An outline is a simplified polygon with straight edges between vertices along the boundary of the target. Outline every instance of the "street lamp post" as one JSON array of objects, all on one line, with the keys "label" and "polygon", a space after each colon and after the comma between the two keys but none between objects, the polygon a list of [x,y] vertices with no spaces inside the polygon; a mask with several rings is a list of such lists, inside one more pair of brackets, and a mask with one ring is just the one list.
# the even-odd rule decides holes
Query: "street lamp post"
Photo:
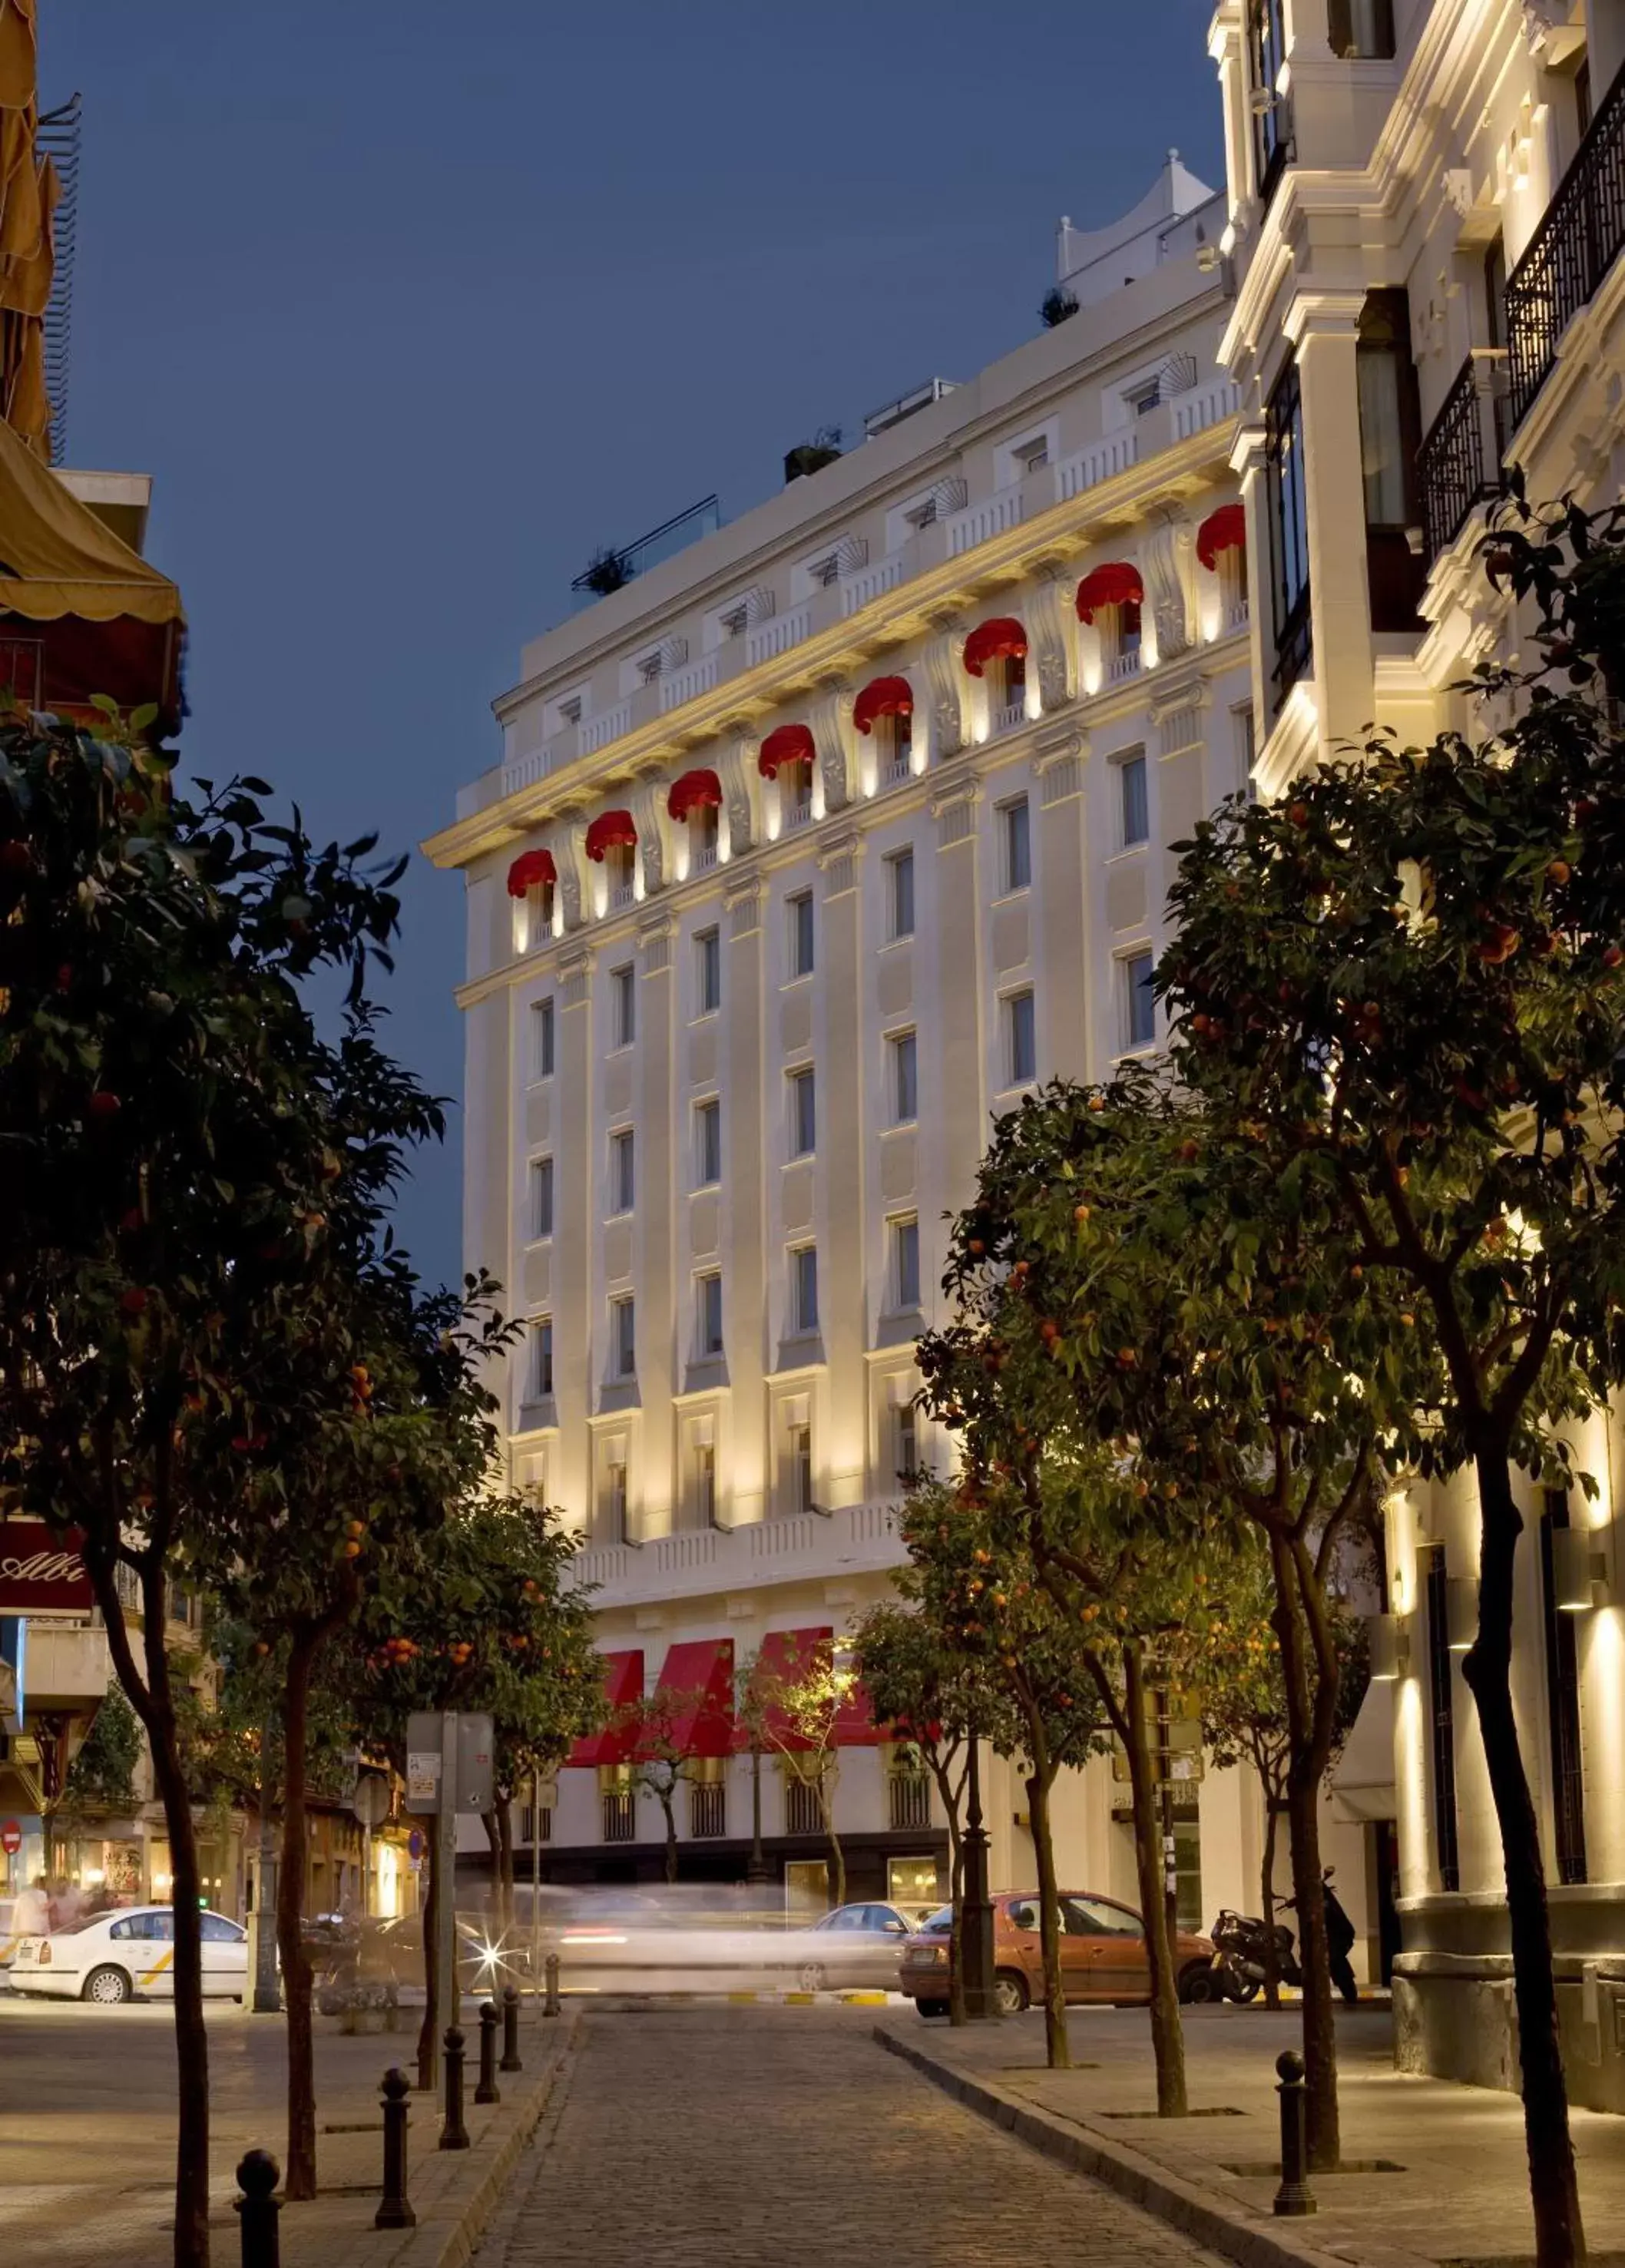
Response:
[{"label": "street lamp post", "polygon": [[960,1919],[960,1954],[966,2015],[972,2020],[997,2015],[994,1973],[993,1912],[989,1895],[988,1837],[982,1823],[979,1771],[979,1741],[972,1735],[968,1764],[967,1822],[964,1838],[964,1892]]},{"label": "street lamp post", "polygon": [[747,1881],[753,1884],[761,1884],[768,1881],[769,1875],[762,1846],[761,1819],[761,1750],[759,1747],[752,1747],[752,1847],[747,1867]]},{"label": "street lamp post", "polygon": [[268,1718],[262,1729],[261,1756],[260,1841],[255,1913],[255,1971],[251,2013],[280,2014],[282,2006],[277,1964],[276,1931],[277,1863],[275,1824],[268,1787],[271,1727]]}]

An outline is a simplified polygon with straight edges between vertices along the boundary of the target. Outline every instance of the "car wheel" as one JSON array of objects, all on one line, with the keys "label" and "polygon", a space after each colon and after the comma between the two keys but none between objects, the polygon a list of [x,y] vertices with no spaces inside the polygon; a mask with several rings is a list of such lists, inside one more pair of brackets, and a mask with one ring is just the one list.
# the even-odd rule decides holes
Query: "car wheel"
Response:
[{"label": "car wheel", "polygon": [[827,1989],[827,1973],[822,1964],[815,1962],[803,1963],[798,1971],[799,1990],[809,1992],[819,1992]]},{"label": "car wheel", "polygon": [[947,2001],[940,2000],[917,1999],[915,2003],[917,2013],[923,2019],[941,2018],[950,2014],[950,2005]]},{"label": "car wheel", "polygon": [[997,1971],[995,1980],[995,2002],[1000,2015],[1015,2015],[1025,2012],[1030,2005],[1030,1995],[1025,1980],[1017,1971]]},{"label": "car wheel", "polygon": [[1180,1976],[1178,1984],[1178,1996],[1180,2002],[1191,2005],[1206,2005],[1220,1997],[1210,1965],[1205,1962],[1192,1962]]},{"label": "car wheel", "polygon": [[126,2003],[133,1999],[133,1988],[129,1978],[122,1970],[114,1966],[106,1966],[93,1970],[82,1988],[81,1998],[85,2001],[99,2005],[112,2006]]}]

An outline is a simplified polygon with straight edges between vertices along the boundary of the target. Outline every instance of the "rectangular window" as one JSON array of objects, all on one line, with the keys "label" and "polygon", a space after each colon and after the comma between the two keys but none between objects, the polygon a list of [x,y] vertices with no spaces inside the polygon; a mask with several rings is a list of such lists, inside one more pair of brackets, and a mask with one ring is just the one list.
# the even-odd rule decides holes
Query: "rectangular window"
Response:
[{"label": "rectangular window", "polygon": [[899,1125],[912,1123],[917,1119],[917,1051],[916,1035],[911,1031],[894,1035],[888,1042],[891,1062],[891,1078],[893,1123]]},{"label": "rectangular window", "polygon": [[636,1322],[635,1301],[631,1296],[622,1296],[611,1300],[611,1335],[613,1376],[618,1380],[629,1380],[636,1375]]},{"label": "rectangular window", "polygon": [[714,1443],[709,1440],[696,1443],[695,1449],[695,1510],[700,1524],[707,1527],[715,1526],[717,1511],[716,1454]]},{"label": "rectangular window", "polygon": [[610,973],[612,1004],[612,1046],[621,1048],[632,1045],[636,1035],[636,1010],[635,970],[629,963],[614,968]]},{"label": "rectangular window", "polygon": [[1441,1545],[1426,1547],[1422,1553],[1427,1638],[1435,1856],[1440,1891],[1453,1892],[1460,1889],[1454,1766],[1452,1671],[1449,1645],[1448,1591],[1445,1548]]},{"label": "rectangular window", "polygon": [[1025,796],[1000,806],[999,818],[1002,835],[1002,887],[1006,893],[1026,889],[1031,884],[1031,850],[1029,806]]},{"label": "rectangular window", "polygon": [[720,936],[717,928],[712,927],[696,933],[695,940],[696,980],[697,1013],[703,1015],[717,1012],[721,1006],[721,963]]},{"label": "rectangular window", "polygon": [[635,1203],[635,1138],[632,1130],[621,1130],[610,1138],[610,1211],[618,1214],[631,1211]]},{"label": "rectangular window", "polygon": [[555,1068],[555,1024],[554,999],[550,997],[532,1004],[532,1057],[533,1077],[539,1081],[553,1076]]},{"label": "rectangular window", "polygon": [[1334,55],[1345,60],[1392,58],[1395,53],[1393,0],[1327,0],[1327,39]]},{"label": "rectangular window", "polygon": [[720,1101],[712,1097],[695,1107],[695,1119],[696,1186],[702,1188],[717,1184],[721,1178]]},{"label": "rectangular window", "polygon": [[892,855],[886,861],[888,929],[889,937],[893,939],[912,936],[915,929],[915,875],[914,855],[910,848]]},{"label": "rectangular window", "polygon": [[817,1248],[809,1245],[795,1248],[790,1255],[790,1305],[792,1333],[801,1335],[814,1333],[819,1328]]},{"label": "rectangular window", "polygon": [[1254,710],[1250,703],[1239,706],[1234,711],[1237,755],[1242,789],[1250,801],[1257,800],[1257,784],[1254,774],[1256,760],[1256,738]]},{"label": "rectangular window", "polygon": [[551,1237],[554,1233],[554,1162],[551,1158],[533,1160],[530,1169],[530,1233],[533,1241]]},{"label": "rectangular window", "polygon": [[896,1477],[904,1484],[915,1478],[919,1470],[919,1411],[911,1400],[897,1408],[893,1413],[893,1447],[896,1463]]},{"label": "rectangular window", "polygon": [[805,1513],[814,1510],[811,1425],[805,1419],[790,1423],[787,1429],[787,1470],[788,1491],[791,1510]]},{"label": "rectangular window", "polygon": [[893,1309],[900,1312],[917,1309],[920,1305],[920,1263],[918,1218],[911,1216],[893,1219],[890,1224],[890,1249],[889,1262]]},{"label": "rectangular window", "polygon": [[1276,85],[1285,59],[1283,0],[1248,0],[1249,92],[1254,114],[1254,159],[1258,195],[1267,204],[1290,155],[1290,138],[1286,108]]},{"label": "rectangular window", "polygon": [[553,1325],[550,1317],[533,1321],[530,1329],[530,1355],[526,1399],[533,1401],[550,1398],[554,1392],[553,1345]]},{"label": "rectangular window", "polygon": [[789,975],[792,980],[810,976],[815,967],[813,899],[811,891],[801,891],[787,900],[788,949]]},{"label": "rectangular window", "polygon": [[1540,1538],[1544,1616],[1548,1710],[1554,1799],[1554,1828],[1558,1880],[1564,1884],[1585,1882],[1587,1873],[1576,1616],[1559,1608],[1554,1537],[1569,1530],[1569,1499],[1562,1490],[1546,1491]]},{"label": "rectangular window", "polygon": [[1005,1042],[1007,1084],[1012,1087],[1027,1084],[1036,1078],[1035,1023],[1033,995],[1029,990],[1009,997],[1004,1003]]},{"label": "rectangular window", "polygon": [[1371,620],[1375,631],[1406,631],[1421,627],[1416,608],[1425,578],[1426,561],[1411,545],[1423,516],[1415,475],[1423,440],[1418,380],[1412,354],[1408,297],[1403,289],[1374,291],[1367,295],[1360,319],[1356,362]]},{"label": "rectangular window", "polygon": [[720,1272],[710,1272],[696,1278],[697,1350],[702,1359],[719,1356],[724,1352],[722,1280]]},{"label": "rectangular window", "polygon": [[814,1071],[809,1066],[789,1074],[790,1123],[790,1152],[792,1158],[812,1154],[816,1147],[816,1104]]},{"label": "rectangular window", "polygon": [[1121,839],[1124,849],[1143,844],[1149,840],[1149,821],[1146,761],[1143,755],[1123,760],[1118,767],[1121,808]]},{"label": "rectangular window", "polygon": [[1123,1021],[1126,1049],[1134,1049],[1153,1045],[1156,1034],[1156,1011],[1152,977],[1155,956],[1149,950],[1129,954],[1121,962],[1124,998]]},{"label": "rectangular window", "polygon": [[624,1543],[627,1535],[628,1478],[624,1449],[618,1447],[610,1451],[604,1468],[604,1488],[601,1512],[604,1541],[614,1543]]},{"label": "rectangular window", "polygon": [[1049,460],[1048,443],[1046,438],[1039,437],[1013,446],[1011,456],[1019,477],[1023,477],[1047,466]]},{"label": "rectangular window", "polygon": [[1267,413],[1265,462],[1266,515],[1269,540],[1275,658],[1272,676],[1277,707],[1308,669],[1312,651],[1301,398],[1298,372],[1290,365],[1272,394]]}]

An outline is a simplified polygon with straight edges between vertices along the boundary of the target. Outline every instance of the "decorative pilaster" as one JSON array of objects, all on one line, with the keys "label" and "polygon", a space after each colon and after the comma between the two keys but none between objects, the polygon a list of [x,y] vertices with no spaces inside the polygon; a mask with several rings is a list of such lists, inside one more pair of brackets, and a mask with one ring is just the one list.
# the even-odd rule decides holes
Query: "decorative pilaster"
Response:
[{"label": "decorative pilaster", "polygon": [[852,799],[854,768],[850,746],[854,736],[851,723],[855,697],[840,679],[823,681],[811,707],[810,721],[816,749],[826,815],[841,810]]},{"label": "decorative pilaster", "polygon": [[724,792],[731,855],[737,857],[761,840],[760,802],[761,778],[757,768],[759,740],[754,736],[740,736],[725,740],[718,752],[717,772]]},{"label": "decorative pilaster", "polygon": [[966,744],[967,727],[965,708],[967,682],[963,666],[965,636],[946,630],[926,646],[923,658],[929,692],[933,754],[938,760],[957,755]]},{"label": "decorative pilaster", "polygon": [[668,785],[664,775],[651,774],[638,782],[632,797],[632,810],[638,837],[637,856],[641,861],[645,895],[658,892],[671,870],[672,825],[666,806]]},{"label": "decorative pilaster", "polygon": [[1077,622],[1073,600],[1077,576],[1054,566],[1042,569],[1032,585],[1024,612],[1038,678],[1042,711],[1047,715],[1068,704],[1077,694]]},{"label": "decorative pilaster", "polygon": [[1187,514],[1167,511],[1159,515],[1141,550],[1147,602],[1155,624],[1158,660],[1163,664],[1188,652],[1196,640],[1196,605],[1195,529]]},{"label": "decorative pilaster", "polygon": [[588,918],[592,903],[591,865],[585,856],[586,821],[574,814],[561,822],[555,836],[554,849],[558,887],[566,932],[580,928]]}]

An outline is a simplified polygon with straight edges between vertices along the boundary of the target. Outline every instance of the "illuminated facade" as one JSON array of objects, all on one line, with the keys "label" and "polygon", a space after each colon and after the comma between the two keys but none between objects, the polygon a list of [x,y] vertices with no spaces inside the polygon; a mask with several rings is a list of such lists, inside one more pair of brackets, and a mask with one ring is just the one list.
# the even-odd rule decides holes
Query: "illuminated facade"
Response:
[{"label": "illuminated facade", "polygon": [[[1223,243],[1233,298],[1220,352],[1244,402],[1233,460],[1246,499],[1261,784],[1274,790],[1318,752],[1363,737],[1372,718],[1416,740],[1469,720],[1453,686],[1480,660],[1513,651],[1518,627],[1474,556],[1504,460],[1522,465],[1532,498],[1614,503],[1625,472],[1625,4],[1596,0],[1224,0],[1210,34],[1224,98],[1230,210]],[[1379,1631],[1383,1669],[1358,1733],[1371,1811],[1395,1821],[1403,1944],[1394,1985],[1399,2054],[1411,2066],[1509,2086],[1516,2069],[1500,1845],[1473,1706],[1459,1668],[1475,1616],[1477,1503],[1467,1480],[1398,1495],[1389,1509],[1390,1617]],[[1513,1697],[1543,1827],[1570,2083],[1580,2102],[1625,2109],[1625,2034],[1608,1970],[1625,1949],[1625,1777],[1621,1762],[1622,1636],[1612,1543],[1619,1432],[1599,1422],[1577,1445],[1577,1462],[1600,1484],[1597,1499],[1526,1499]],[[1393,1787],[1385,1793],[1370,1763],[1386,1739],[1386,1709],[1393,1712]]]}]

